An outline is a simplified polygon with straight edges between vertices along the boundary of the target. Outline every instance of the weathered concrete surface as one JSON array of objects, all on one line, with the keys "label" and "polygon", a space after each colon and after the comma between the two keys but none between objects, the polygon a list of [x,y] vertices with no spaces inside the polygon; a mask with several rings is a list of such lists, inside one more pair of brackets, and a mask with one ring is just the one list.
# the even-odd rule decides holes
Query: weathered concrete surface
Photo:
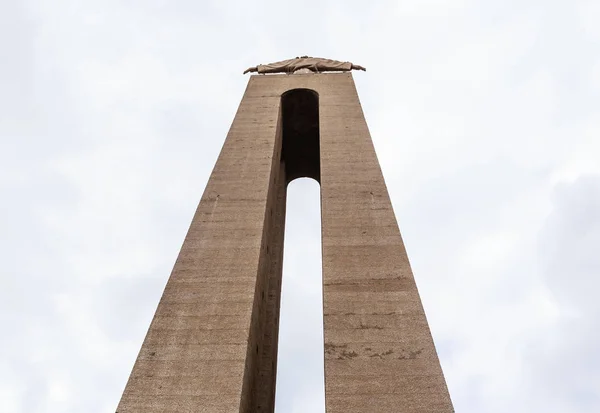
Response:
[{"label": "weathered concrete surface", "polygon": [[376,412],[380,413],[449,412],[453,410],[441,369],[384,181],[351,75],[340,75],[319,88],[321,124],[321,178],[323,254],[326,404],[328,413]]},{"label": "weathered concrete surface", "polygon": [[230,413],[273,412],[286,183],[290,172],[281,161],[282,136],[281,94],[292,89],[307,88],[319,93],[320,169],[323,252],[326,403],[328,413],[388,412],[401,413],[453,413],[446,385],[351,74],[334,74],[252,76],[182,248],[119,405],[117,412],[187,412]]},{"label": "weathered concrete surface", "polygon": [[280,130],[278,126],[279,99],[264,99],[260,85],[251,81],[245,94],[194,217],[118,407],[118,413],[199,412],[222,413],[268,411],[257,407],[260,401],[273,399],[277,345],[278,312],[281,271],[284,210],[275,206],[285,204],[285,184],[280,173]]}]

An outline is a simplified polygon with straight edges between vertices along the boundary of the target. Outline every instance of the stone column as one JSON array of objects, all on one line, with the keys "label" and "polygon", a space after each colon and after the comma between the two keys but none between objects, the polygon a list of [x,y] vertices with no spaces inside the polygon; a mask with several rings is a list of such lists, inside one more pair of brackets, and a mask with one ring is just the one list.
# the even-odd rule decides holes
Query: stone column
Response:
[{"label": "stone column", "polygon": [[[189,230],[118,407],[118,413],[173,413],[177,412],[232,413],[273,413],[285,210],[286,181],[307,172],[321,181],[326,405],[327,413],[449,413],[453,410],[429,328],[352,77],[350,73],[319,74],[252,76]],[[282,160],[282,93],[302,87],[318,93],[318,144],[305,153],[303,132],[294,134]],[[315,125],[310,126],[309,141],[315,143]],[[295,166],[286,171],[284,160]]]},{"label": "stone column", "polygon": [[323,255],[326,401],[327,413],[359,413],[366,412],[389,413],[449,413],[453,410],[437,355],[379,164],[351,75],[343,74],[319,87],[321,123],[321,180]]},{"label": "stone column", "polygon": [[203,412],[210,413],[257,412],[260,400],[267,404],[265,411],[271,411],[274,383],[282,249],[285,194],[280,162],[279,96],[264,97],[260,84],[250,81],[192,222],[118,407],[117,413],[162,413]]}]

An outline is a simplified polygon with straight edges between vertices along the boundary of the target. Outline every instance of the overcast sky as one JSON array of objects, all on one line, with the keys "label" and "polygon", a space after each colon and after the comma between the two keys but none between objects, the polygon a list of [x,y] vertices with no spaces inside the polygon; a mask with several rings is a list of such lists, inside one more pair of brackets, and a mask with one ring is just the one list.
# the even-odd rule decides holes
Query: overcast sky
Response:
[{"label": "overcast sky", "polygon": [[[600,1],[594,0],[445,0],[395,1],[305,0],[301,2],[192,0],[0,0],[0,332],[0,409],[3,413],[114,412],[192,217],[247,83],[241,72],[249,66],[306,54],[350,61],[367,67],[354,76],[457,413],[595,413],[600,411],[600,85]],[[318,184],[306,180],[293,183],[289,195],[297,204],[289,209],[283,325],[277,413],[323,412],[320,374],[319,276],[318,252]],[[311,346],[299,348],[297,337],[309,338]],[[316,309],[304,318],[294,311],[302,308]]]}]

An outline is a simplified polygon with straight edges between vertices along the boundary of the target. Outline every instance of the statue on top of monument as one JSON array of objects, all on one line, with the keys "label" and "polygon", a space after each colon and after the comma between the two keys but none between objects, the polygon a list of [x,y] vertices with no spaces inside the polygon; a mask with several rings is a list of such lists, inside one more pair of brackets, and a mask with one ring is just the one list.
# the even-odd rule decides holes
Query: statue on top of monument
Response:
[{"label": "statue on top of monument", "polygon": [[359,65],[355,65],[350,62],[343,62],[335,60],[320,58],[305,56],[295,58],[263,65],[261,64],[247,69],[242,73],[257,72],[260,74],[273,73],[294,73],[302,70],[304,72],[311,71],[316,73],[330,71],[342,71],[359,70],[366,71],[366,69]]}]

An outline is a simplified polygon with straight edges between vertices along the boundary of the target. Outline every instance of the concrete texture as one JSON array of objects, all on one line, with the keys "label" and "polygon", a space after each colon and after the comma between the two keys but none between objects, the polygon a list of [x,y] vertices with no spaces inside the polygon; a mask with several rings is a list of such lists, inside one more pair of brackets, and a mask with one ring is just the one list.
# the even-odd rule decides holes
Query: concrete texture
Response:
[{"label": "concrete texture", "polygon": [[311,176],[321,183],[326,403],[327,413],[375,412],[380,413],[451,413],[453,408],[389,198],[351,73],[252,76],[189,230],[116,412],[186,412],[231,413],[273,412],[282,263],[286,183],[299,176]]}]

